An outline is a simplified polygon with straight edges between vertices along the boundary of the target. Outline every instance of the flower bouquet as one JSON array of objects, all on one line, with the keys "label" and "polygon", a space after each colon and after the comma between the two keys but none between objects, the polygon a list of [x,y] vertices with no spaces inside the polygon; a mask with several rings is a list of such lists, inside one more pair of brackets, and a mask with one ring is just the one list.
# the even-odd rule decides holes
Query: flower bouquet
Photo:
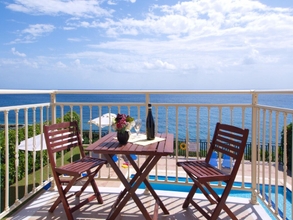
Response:
[{"label": "flower bouquet", "polygon": [[128,140],[130,135],[129,132],[132,128],[134,125],[134,118],[130,117],[129,115],[121,114],[118,113],[112,125],[112,127],[116,132],[117,130],[117,138],[120,144],[126,144]]}]

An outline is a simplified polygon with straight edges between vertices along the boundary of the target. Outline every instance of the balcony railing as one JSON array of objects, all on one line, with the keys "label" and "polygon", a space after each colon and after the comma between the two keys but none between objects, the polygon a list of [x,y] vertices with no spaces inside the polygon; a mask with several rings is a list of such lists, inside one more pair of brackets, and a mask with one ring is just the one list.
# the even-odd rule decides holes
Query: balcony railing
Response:
[{"label": "balcony railing", "polygon": [[[184,159],[198,159],[204,156],[211,140],[216,121],[250,129],[249,139],[241,167],[237,176],[237,182],[241,183],[233,188],[237,190],[246,190],[251,191],[251,203],[256,204],[258,199],[262,200],[277,218],[292,218],[292,188],[293,182],[291,177],[292,165],[292,133],[288,135],[288,132],[292,132],[292,127],[287,130],[287,126],[293,121],[293,101],[293,91],[124,91],[91,91],[87,90],[35,91],[0,90],[0,100],[8,100],[11,104],[7,106],[0,101],[0,125],[1,173],[1,205],[0,219],[8,214],[52,181],[46,155],[45,146],[37,146],[37,135],[42,133],[44,124],[67,120],[74,120],[76,113],[80,119],[79,123],[85,146],[93,142],[107,132],[111,131],[111,126],[104,129],[87,122],[108,112],[128,114],[135,118],[146,119],[146,107],[148,103],[152,103],[156,129],[160,133],[174,133],[174,155],[164,158],[152,172],[155,181],[163,181],[170,184],[190,184],[185,174],[175,165],[177,161]],[[101,171],[97,179],[118,181],[117,177],[110,175],[111,171],[110,167]],[[71,160],[75,157],[74,151],[57,155],[61,164]],[[24,151],[17,148],[22,140],[27,140],[33,136],[33,151],[28,150],[28,141],[26,141]],[[184,150],[180,149],[180,143],[194,142],[198,147],[194,150],[188,148]],[[223,161],[220,155],[218,162],[220,169]],[[175,177],[170,182],[168,176]],[[137,162],[139,163],[144,158],[138,158]],[[163,180],[159,180],[158,176],[163,176]],[[131,179],[131,172],[127,173]],[[217,187],[221,188],[221,182]]]}]

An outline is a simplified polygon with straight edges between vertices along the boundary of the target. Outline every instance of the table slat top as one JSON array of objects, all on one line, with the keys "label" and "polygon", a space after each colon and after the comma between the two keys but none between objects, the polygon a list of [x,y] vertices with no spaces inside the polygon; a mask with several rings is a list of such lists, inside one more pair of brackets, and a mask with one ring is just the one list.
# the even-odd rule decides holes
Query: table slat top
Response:
[{"label": "table slat top", "polygon": [[118,140],[114,138],[116,137],[116,132],[111,132],[87,147],[86,150],[88,151],[92,151],[96,153],[109,154],[127,154],[148,155],[159,154],[163,156],[170,155],[168,154],[173,154],[173,148],[174,138],[173,134],[156,134],[156,137],[166,138],[164,140],[144,146],[134,143],[128,142],[127,144],[123,145],[119,144]]}]

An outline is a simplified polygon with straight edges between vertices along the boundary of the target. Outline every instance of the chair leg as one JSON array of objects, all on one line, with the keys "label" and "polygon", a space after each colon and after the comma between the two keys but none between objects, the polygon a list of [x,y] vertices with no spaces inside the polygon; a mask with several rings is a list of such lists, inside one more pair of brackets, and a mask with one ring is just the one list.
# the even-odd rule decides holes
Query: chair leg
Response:
[{"label": "chair leg", "polygon": [[[198,186],[201,191],[210,202],[212,204],[217,204],[220,198],[218,196],[210,186],[208,183],[202,183],[204,184],[202,185],[199,183],[198,182]],[[204,188],[203,185],[205,186],[208,190],[208,191],[204,189]],[[212,194],[213,198],[209,195]],[[209,190],[210,194],[208,192]]]},{"label": "chair leg", "polygon": [[[67,193],[73,185],[76,179],[76,177],[71,180],[66,186],[63,190],[63,188],[61,184],[61,182],[58,176],[56,177],[55,178],[56,184],[59,194],[59,196],[58,197],[49,210],[49,212],[51,212],[52,213],[61,202],[62,202],[64,206],[69,207],[67,200],[68,197],[66,195]],[[64,205],[63,200],[65,200],[65,204]]]},{"label": "chair leg", "polygon": [[[225,191],[228,189],[225,189],[222,195],[224,195],[225,196],[220,197],[217,194],[208,183],[203,185],[208,189],[206,191],[203,186],[198,182],[194,179],[194,184],[188,194],[182,206],[182,208],[186,209],[190,203],[204,216],[208,219],[215,220],[217,219],[222,209],[234,220],[237,220],[237,218],[227,206],[225,203],[227,198],[225,195]],[[193,201],[193,197],[198,187],[200,190],[210,202],[212,204],[217,204],[211,216],[210,216],[198,205]],[[210,195],[211,193],[212,197]]]},{"label": "chair leg", "polygon": [[[69,186],[68,190],[66,190],[67,188],[65,190],[61,189],[57,189],[59,190],[59,196],[49,210],[49,212],[51,212],[52,213],[61,202],[62,202],[64,210],[66,214],[68,220],[72,220],[74,219],[72,213],[71,208],[70,210],[70,206],[67,200],[66,194],[70,187]],[[60,187],[62,187],[61,184]]]},{"label": "chair leg", "polygon": [[[221,197],[220,198],[212,188],[210,191],[215,199],[218,201],[217,205],[212,215],[213,216],[215,216],[215,220],[220,213],[222,209],[232,218],[230,219],[237,220],[237,218],[233,212],[227,207],[226,202],[226,201],[228,197],[228,193],[226,192],[225,194],[225,191],[231,191],[225,188],[223,192]],[[209,188],[211,188],[210,185]]]},{"label": "chair leg", "polygon": [[78,192],[75,193],[76,198],[77,197],[81,197],[80,196],[84,191],[88,185],[91,180],[91,176],[88,175],[88,179],[83,185]]},{"label": "chair leg", "polygon": [[196,203],[192,200],[191,203],[206,219],[210,219],[212,217],[210,216]]},{"label": "chair leg", "polygon": [[103,200],[100,192],[94,179],[94,177],[91,181],[91,184],[94,191],[96,197],[99,204],[103,204]]},{"label": "chair leg", "polygon": [[[86,182],[85,182],[83,186],[80,190],[76,195],[78,198],[81,195],[88,185],[90,182],[91,184],[91,185],[94,191],[94,194],[99,204],[103,204],[103,200],[100,192],[99,191],[98,187],[94,179],[94,178],[99,171],[101,169],[102,165],[98,167],[95,171],[95,172],[92,173],[88,172],[87,178],[88,178]],[[91,201],[92,199],[93,198],[88,199]]]},{"label": "chair leg", "polygon": [[72,212],[68,203],[65,197],[63,200],[62,200],[65,212],[68,220],[74,220],[72,213]]},{"label": "chair leg", "polygon": [[186,198],[182,206],[183,209],[186,209],[192,200],[195,193],[198,187],[194,184],[191,189]]},{"label": "chair leg", "polygon": [[[218,195],[212,188],[209,184],[205,184],[205,186],[215,199],[214,201],[219,201],[215,203],[217,204],[217,205],[212,215],[212,219],[217,219],[217,218],[220,213],[222,209],[232,218],[230,219],[237,220],[237,218],[233,212],[227,207],[226,202],[226,201],[228,197],[228,192],[231,191],[226,188],[224,190],[221,197],[218,196]],[[228,184],[227,187],[229,188]]]}]

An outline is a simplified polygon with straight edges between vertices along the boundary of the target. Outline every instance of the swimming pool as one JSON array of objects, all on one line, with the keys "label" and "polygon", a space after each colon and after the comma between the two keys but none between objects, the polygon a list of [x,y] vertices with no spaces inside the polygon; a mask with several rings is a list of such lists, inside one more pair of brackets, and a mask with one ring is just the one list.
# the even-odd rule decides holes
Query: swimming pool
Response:
[{"label": "swimming pool", "polygon": [[[155,190],[175,191],[184,192],[189,192],[191,188],[191,185],[175,184],[165,183],[166,178],[169,182],[175,182],[177,177],[169,176],[167,178],[164,176],[158,176],[158,182],[152,182],[156,179],[154,175],[149,175],[150,183]],[[291,220],[292,218],[292,214],[291,210],[292,204],[292,192],[286,188],[286,219]],[[283,214],[284,188],[283,186],[278,186],[278,210],[281,217],[283,218]],[[235,197],[246,198],[250,198],[252,192],[240,189],[238,190],[231,190],[229,196]],[[265,185],[265,197],[268,202],[268,195],[269,189],[271,193],[272,206],[275,207],[275,197],[276,187],[271,185],[271,189],[268,185]],[[271,217],[272,219],[276,219],[274,216],[263,203],[259,198],[259,202]],[[182,177],[178,177],[178,182],[185,183],[186,178]],[[244,188],[251,188],[251,183],[244,183]],[[243,184],[240,182],[234,182],[234,186],[239,187]],[[215,191],[220,194],[222,193],[223,189],[219,188],[216,188]],[[143,183],[138,187],[141,189],[145,188],[145,185]],[[260,184],[260,191],[262,191],[263,186]],[[188,182],[192,183],[192,181],[189,177]],[[196,193],[201,193],[198,189]],[[135,175],[131,175],[131,179],[132,177]]]}]

